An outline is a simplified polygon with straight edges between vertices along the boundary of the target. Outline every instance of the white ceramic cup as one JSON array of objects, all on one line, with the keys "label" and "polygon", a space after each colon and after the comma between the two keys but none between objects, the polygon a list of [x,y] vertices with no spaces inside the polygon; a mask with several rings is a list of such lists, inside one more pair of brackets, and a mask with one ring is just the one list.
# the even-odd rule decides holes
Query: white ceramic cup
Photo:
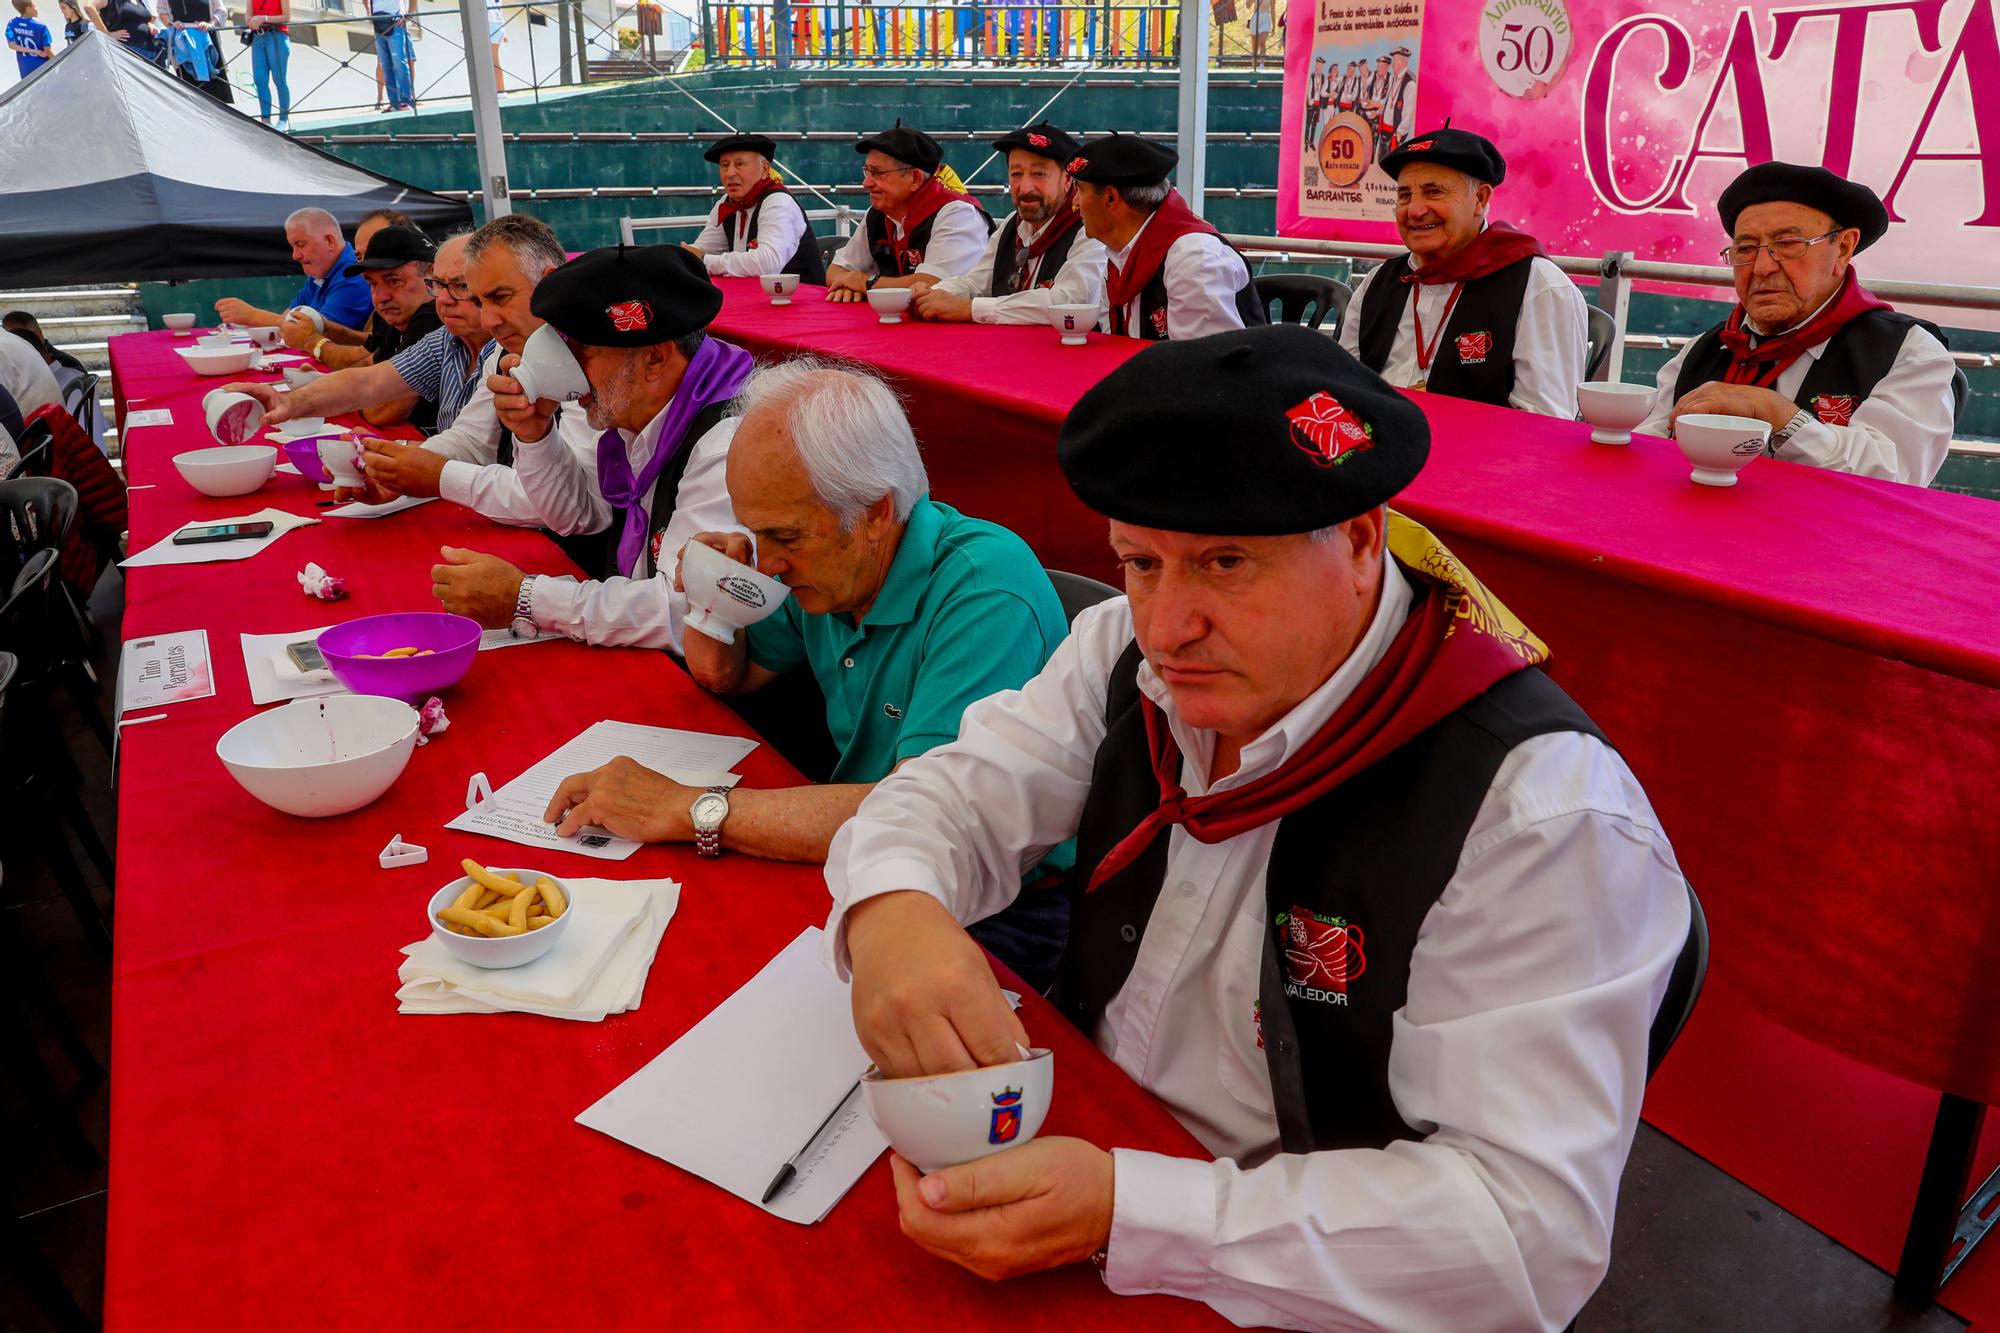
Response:
[{"label": "white ceramic cup", "polygon": [[569,347],[552,325],[545,324],[529,337],[524,345],[520,360],[511,373],[531,401],[562,402],[580,398],[591,392],[588,378]]},{"label": "white ceramic cup", "polygon": [[239,445],[250,439],[262,426],[264,410],[260,401],[246,394],[217,389],[209,392],[203,398],[204,415],[212,437],[219,445]]},{"label": "white ceramic cup", "polygon": [[189,312],[169,313],[162,316],[163,327],[180,335],[185,335],[195,326],[196,314]]},{"label": "white ceramic cup", "polygon": [[878,288],[867,293],[867,300],[878,314],[882,324],[897,324],[902,322],[902,316],[913,300],[914,290],[909,288]]},{"label": "white ceramic cup", "polygon": [[315,329],[323,333],[325,329],[325,321],[322,313],[312,307],[304,306],[296,306],[291,308],[285,313],[289,316],[295,316],[305,319],[311,323]]},{"label": "white ceramic cup", "polygon": [[760,276],[760,284],[771,296],[771,304],[779,306],[792,304],[792,294],[800,284],[800,276],[795,274],[779,273]]},{"label": "white ceramic cup", "polygon": [[1644,421],[1650,412],[1656,395],[1653,387],[1617,382],[1593,382],[1582,383],[1578,389],[1579,405],[1584,419],[1594,427],[1590,438],[1596,443],[1612,445],[1629,445],[1632,429]]},{"label": "white ceramic cup", "polygon": [[198,337],[195,345],[199,347],[220,350],[229,350],[242,347],[245,341],[229,333],[217,333]]},{"label": "white ceramic cup", "polygon": [[690,605],[683,625],[726,644],[735,642],[735,631],[758,622],[774,613],[789,593],[784,585],[700,542],[689,540],[680,556],[680,574]]},{"label": "white ceramic cup", "polygon": [[1084,345],[1087,341],[1087,334],[1095,329],[1098,318],[1097,306],[1090,304],[1057,304],[1050,307],[1050,322],[1060,335],[1060,342],[1064,345]]},{"label": "white ceramic cup", "polygon": [[273,350],[280,346],[283,338],[279,326],[253,326],[247,332],[250,341],[262,350]]},{"label": "white ceramic cup", "polygon": [[319,456],[333,483],[340,487],[359,488],[366,485],[366,477],[361,467],[360,457],[362,450],[358,441],[345,437],[318,439],[317,446]]},{"label": "white ceramic cup", "polygon": [[972,1161],[1034,1140],[1044,1122],[1052,1099],[1054,1071],[1053,1052],[1037,1047],[1023,1061],[949,1074],[892,1079],[871,1068],[861,1081],[865,1102],[874,1121],[899,1155],[926,1173]]},{"label": "white ceramic cup", "polygon": [[1729,487],[1738,484],[1736,474],[1764,452],[1771,432],[1770,423],[1757,419],[1723,414],[1691,414],[1678,417],[1673,426],[1674,437],[1684,455],[1693,466],[1690,478],[1697,483],[1717,487]]}]

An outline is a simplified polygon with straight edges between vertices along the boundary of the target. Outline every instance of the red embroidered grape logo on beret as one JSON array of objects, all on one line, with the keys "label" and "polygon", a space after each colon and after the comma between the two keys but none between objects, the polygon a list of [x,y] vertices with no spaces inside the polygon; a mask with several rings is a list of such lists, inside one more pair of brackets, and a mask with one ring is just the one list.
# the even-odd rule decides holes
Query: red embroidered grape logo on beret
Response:
[{"label": "red embroidered grape logo on beret", "polygon": [[1408,145],[1404,152],[1417,152],[1431,150],[1435,145],[1435,140],[1425,139]]},{"label": "red embroidered grape logo on beret", "polygon": [[1364,424],[1329,392],[1319,391],[1287,412],[1293,443],[1308,454],[1316,464],[1323,467],[1335,465],[1351,454],[1373,448],[1372,428]]},{"label": "red embroidered grape logo on beret", "polygon": [[1026,136],[1027,140],[1032,146],[1043,148],[1050,146],[1050,139],[1045,135],[1030,132]]},{"label": "red embroidered grape logo on beret", "polygon": [[642,300],[633,300],[612,305],[607,308],[607,314],[618,332],[625,333],[645,330],[651,325],[652,313],[650,305]]},{"label": "red embroidered grape logo on beret", "polygon": [[1074,175],[1080,172],[1089,165],[1088,160],[1080,155],[1071,160],[1065,167],[1065,171],[1069,174]]},{"label": "red embroidered grape logo on beret", "polygon": [[1819,394],[1813,400],[1813,410],[1822,423],[1834,426],[1849,426],[1857,404],[1855,397],[1850,394],[1833,395],[1829,394]]}]

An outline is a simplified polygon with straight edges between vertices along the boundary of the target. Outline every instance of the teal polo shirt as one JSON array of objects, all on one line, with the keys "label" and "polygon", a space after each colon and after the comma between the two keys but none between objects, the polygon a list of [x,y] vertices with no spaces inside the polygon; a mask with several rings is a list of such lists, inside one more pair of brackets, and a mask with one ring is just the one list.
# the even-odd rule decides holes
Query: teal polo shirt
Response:
[{"label": "teal polo shirt", "polygon": [[776,614],[749,628],[748,652],[755,663],[779,674],[809,666],[825,698],[830,732],[841,754],[831,780],[837,783],[872,783],[885,777],[898,763],[957,738],[961,714],[973,703],[999,691],[1019,687],[1039,672],[1069,630],[1056,594],[1040,562],[1021,538],[1001,526],[966,516],[925,496],[914,507],[880,593],[858,626],[847,614],[807,615],[789,597]]}]

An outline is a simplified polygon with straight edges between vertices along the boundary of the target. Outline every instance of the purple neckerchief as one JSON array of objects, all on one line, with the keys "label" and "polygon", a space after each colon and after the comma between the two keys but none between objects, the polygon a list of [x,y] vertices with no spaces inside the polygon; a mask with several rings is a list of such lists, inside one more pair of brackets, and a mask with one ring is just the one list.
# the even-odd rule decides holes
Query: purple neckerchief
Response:
[{"label": "purple neckerchief", "polygon": [[597,469],[601,492],[615,513],[623,512],[617,551],[617,571],[622,575],[631,570],[647,539],[650,516],[643,501],[666,465],[686,442],[683,437],[694,418],[713,404],[731,399],[754,367],[753,357],[742,349],[709,336],[695,353],[665,412],[653,454],[634,478],[623,437],[615,428],[599,438]]}]

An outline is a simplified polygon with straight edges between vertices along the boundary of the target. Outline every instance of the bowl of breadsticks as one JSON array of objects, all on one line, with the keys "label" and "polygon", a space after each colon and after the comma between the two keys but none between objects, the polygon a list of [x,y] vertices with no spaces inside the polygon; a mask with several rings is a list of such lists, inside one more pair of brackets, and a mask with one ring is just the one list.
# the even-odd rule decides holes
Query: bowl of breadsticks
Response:
[{"label": "bowl of breadsticks", "polygon": [[568,925],[572,912],[569,886],[563,881],[540,870],[488,868],[468,858],[460,863],[468,874],[440,889],[429,902],[427,914],[432,933],[455,958],[488,970],[519,967],[535,960],[553,948]]},{"label": "bowl of breadsticks", "polygon": [[453,686],[467,673],[475,658],[482,631],[479,623],[467,617],[441,612],[405,612],[361,617],[327,629],[319,636],[318,645],[337,681],[354,694],[380,695],[415,702]]}]

